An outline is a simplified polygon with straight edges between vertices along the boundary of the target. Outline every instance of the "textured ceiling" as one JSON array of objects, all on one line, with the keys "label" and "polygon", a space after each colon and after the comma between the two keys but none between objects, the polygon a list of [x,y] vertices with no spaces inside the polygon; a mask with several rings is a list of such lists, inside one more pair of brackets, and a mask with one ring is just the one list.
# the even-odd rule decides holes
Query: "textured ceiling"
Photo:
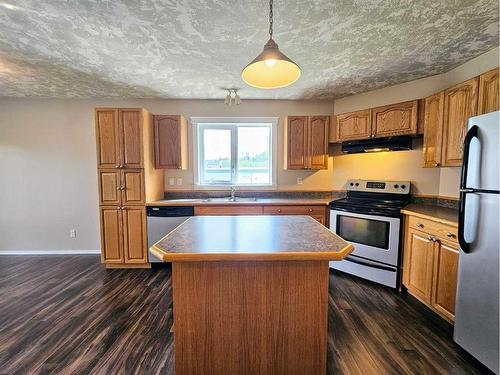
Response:
[{"label": "textured ceiling", "polygon": [[0,0],[0,96],[38,97],[181,98],[223,98],[222,87],[241,87],[241,98],[331,99],[445,72],[493,48],[498,45],[499,0],[461,0],[325,0],[307,1],[275,0],[275,38],[281,50],[302,67],[302,77],[291,87],[275,90],[260,90],[247,87],[240,78],[241,69],[258,54],[267,40],[268,6],[266,0],[200,0],[196,1],[140,0],[36,0],[30,1]]}]

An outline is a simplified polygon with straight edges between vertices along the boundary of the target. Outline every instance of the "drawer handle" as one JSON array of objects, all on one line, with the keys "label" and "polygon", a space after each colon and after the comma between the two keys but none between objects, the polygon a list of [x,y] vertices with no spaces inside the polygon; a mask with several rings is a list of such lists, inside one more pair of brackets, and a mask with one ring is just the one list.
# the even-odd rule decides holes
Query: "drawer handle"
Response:
[{"label": "drawer handle", "polygon": [[423,228],[425,226],[423,224],[419,223],[418,223],[415,225],[419,228]]},{"label": "drawer handle", "polygon": [[447,235],[447,237],[451,238],[455,238],[456,236],[454,233],[450,232],[448,232]]}]

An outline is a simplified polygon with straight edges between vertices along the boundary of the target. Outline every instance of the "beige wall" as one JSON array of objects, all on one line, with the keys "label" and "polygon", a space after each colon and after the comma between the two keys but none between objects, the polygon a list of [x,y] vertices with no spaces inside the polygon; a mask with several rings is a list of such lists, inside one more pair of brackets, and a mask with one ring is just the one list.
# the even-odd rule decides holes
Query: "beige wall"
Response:
[{"label": "beige wall", "polygon": [[[278,189],[331,190],[333,186],[332,180],[331,161],[329,170],[313,172],[303,171],[283,171],[282,151],[282,118],[288,114],[331,114],[333,110],[332,102],[274,101],[247,100],[239,107],[227,107],[221,101],[197,100],[72,100],[0,98],[0,251],[13,250],[95,250],[99,248],[96,158],[93,118],[93,109],[97,106],[145,107],[153,113],[182,114],[186,116],[246,116],[279,117],[278,168]],[[192,189],[193,173],[192,168],[185,172],[167,173],[167,176],[183,177],[183,189]],[[73,239],[69,237],[70,229],[77,229],[77,237]],[[297,176],[304,177],[303,185],[296,185]]]},{"label": "beige wall", "polygon": [[[446,168],[422,168],[422,140],[414,142],[414,149],[410,151],[365,155],[344,155],[334,152],[333,163],[333,186],[335,190],[343,190],[346,178],[410,179],[415,187],[414,193],[426,195],[438,195],[446,197],[458,197],[460,167]],[[334,113],[337,114],[404,101],[422,98],[474,77],[499,65],[499,47],[484,54],[446,73],[377,90],[336,100],[334,104]]]}]

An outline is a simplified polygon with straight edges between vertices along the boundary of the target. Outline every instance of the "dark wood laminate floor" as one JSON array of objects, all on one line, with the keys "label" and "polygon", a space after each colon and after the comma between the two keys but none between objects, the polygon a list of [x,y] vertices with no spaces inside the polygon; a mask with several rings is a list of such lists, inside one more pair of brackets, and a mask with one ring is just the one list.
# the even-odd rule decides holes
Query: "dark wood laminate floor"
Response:
[{"label": "dark wood laminate floor", "polygon": [[[58,256],[16,257],[0,256],[0,374],[7,374],[173,374],[173,353],[172,312],[169,308],[171,297],[171,273],[169,268],[146,270],[106,270],[95,256]],[[481,374],[481,369],[477,367],[459,350],[448,335],[424,315],[414,305],[390,290],[341,273],[330,273],[328,364],[330,374]]]}]

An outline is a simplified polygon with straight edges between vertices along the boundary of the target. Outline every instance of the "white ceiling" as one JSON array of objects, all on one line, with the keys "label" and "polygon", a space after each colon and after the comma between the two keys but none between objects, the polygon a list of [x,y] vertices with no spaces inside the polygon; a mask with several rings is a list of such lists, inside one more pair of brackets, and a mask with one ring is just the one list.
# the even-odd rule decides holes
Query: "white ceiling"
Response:
[{"label": "white ceiling", "polygon": [[302,67],[302,76],[298,82],[287,88],[275,90],[259,90],[245,86],[240,76],[242,68],[260,52],[268,37],[268,3],[264,0],[200,0],[196,1],[140,0],[63,1],[53,0],[0,0],[0,96],[28,97],[127,98],[223,98],[222,87],[241,87],[241,98],[332,99],[445,72],[499,45],[498,30],[498,0],[440,0],[436,1],[410,0],[355,0],[275,1],[275,38],[282,51]]}]

